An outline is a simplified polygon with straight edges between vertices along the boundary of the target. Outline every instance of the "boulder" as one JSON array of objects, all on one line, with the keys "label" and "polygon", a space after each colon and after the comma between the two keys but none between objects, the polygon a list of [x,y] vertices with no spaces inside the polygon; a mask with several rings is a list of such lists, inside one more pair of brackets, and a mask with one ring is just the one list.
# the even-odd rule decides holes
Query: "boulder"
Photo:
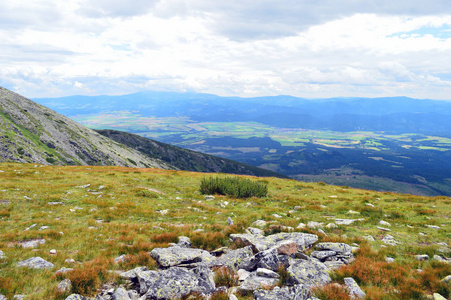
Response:
[{"label": "boulder", "polygon": [[258,275],[256,276],[271,278],[280,278],[280,275],[277,273],[271,270],[263,268],[257,268],[256,274]]},{"label": "boulder", "polygon": [[262,228],[266,226],[266,221],[262,220],[257,220],[252,223],[252,224],[257,227]]},{"label": "boulder", "polygon": [[178,246],[166,248],[155,248],[150,252],[150,256],[156,260],[158,264],[164,267],[169,267],[176,266],[182,264],[187,264],[203,262],[207,263],[211,263],[215,258],[208,252],[204,250],[198,249],[183,248]]},{"label": "boulder", "polygon": [[20,267],[25,267],[37,269],[52,268],[55,266],[52,263],[48,262],[40,257],[32,257],[32,258],[22,261],[18,262],[17,266]]},{"label": "boulder", "polygon": [[255,272],[253,272],[241,283],[239,289],[246,291],[253,291],[266,287],[271,287],[277,284],[279,280],[274,278],[270,278],[258,276]]},{"label": "boulder", "polygon": [[174,267],[159,272],[151,271],[142,272],[142,274],[151,272],[144,283],[143,283],[147,289],[144,293],[142,291],[142,287],[140,290],[143,295],[143,299],[154,299],[159,300],[180,298],[191,293],[208,294],[215,290],[215,286],[213,280],[213,274],[206,266],[201,266],[192,270],[188,270],[184,268]]},{"label": "boulder", "polygon": [[352,247],[344,243],[338,243],[327,242],[323,243],[319,243],[315,245],[315,249],[321,250],[325,250],[334,251],[337,253],[342,254],[348,254],[352,253]]},{"label": "boulder", "polygon": [[237,270],[241,268],[243,262],[251,258],[253,255],[252,247],[250,246],[246,246],[246,247],[235,250],[230,251],[226,253],[219,257],[211,263],[208,265],[213,266],[225,266],[231,269]]},{"label": "boulder", "polygon": [[274,248],[267,250],[258,253],[250,258],[246,259],[242,262],[241,267],[242,268],[248,271],[254,271],[258,268],[265,268],[274,271],[278,271],[279,265],[283,265],[288,268],[289,264],[289,258],[284,255],[278,255],[277,249]]},{"label": "boulder", "polygon": [[72,288],[72,284],[70,280],[68,279],[64,279],[58,284],[57,288],[57,292],[61,294],[65,294],[70,292]]},{"label": "boulder", "polygon": [[309,248],[318,240],[318,236],[313,234],[302,233],[296,232],[291,233],[280,233],[272,235],[266,237],[258,236],[247,234],[231,234],[230,236],[233,242],[237,242],[252,246],[255,252],[258,252],[277,247],[287,241],[292,241],[296,243],[298,247],[299,251],[303,251]]},{"label": "boulder", "polygon": [[447,275],[449,276],[444,277],[441,281],[446,284],[449,285],[451,285],[451,275]]},{"label": "boulder", "polygon": [[129,294],[125,289],[121,288],[117,288],[111,297],[111,300],[132,300]]},{"label": "boulder", "polygon": [[328,268],[323,263],[312,260],[296,260],[287,270],[289,276],[288,283],[290,285],[302,284],[309,288],[317,285],[321,286],[331,282],[331,279],[328,273]]},{"label": "boulder", "polygon": [[183,248],[191,248],[192,245],[191,242],[190,238],[185,236],[180,236],[178,237],[178,241],[177,245]]},{"label": "boulder", "polygon": [[344,280],[345,285],[351,297],[351,298],[356,299],[356,298],[359,299],[364,298],[366,295],[361,289],[355,280],[351,277],[345,277]]},{"label": "boulder", "polygon": [[86,300],[86,298],[78,294],[72,294],[69,296],[64,300]]},{"label": "boulder", "polygon": [[433,299],[436,300],[448,300],[440,294],[438,293],[434,293],[433,295]]},{"label": "boulder", "polygon": [[256,290],[254,293],[254,299],[257,300],[305,300],[309,299],[310,295],[310,290],[302,285],[294,285],[296,286],[289,287],[275,288],[271,291],[262,289]]},{"label": "boulder", "polygon": [[248,278],[251,274],[252,273],[243,269],[239,269],[237,272],[238,278],[239,281],[243,281]]},{"label": "boulder", "polygon": [[256,228],[250,227],[246,229],[246,233],[253,235],[260,236],[264,237],[264,231],[258,228]]},{"label": "boulder", "polygon": [[23,241],[19,243],[23,248],[35,248],[39,246],[40,245],[45,244],[46,240],[44,239],[32,239],[34,240]]}]

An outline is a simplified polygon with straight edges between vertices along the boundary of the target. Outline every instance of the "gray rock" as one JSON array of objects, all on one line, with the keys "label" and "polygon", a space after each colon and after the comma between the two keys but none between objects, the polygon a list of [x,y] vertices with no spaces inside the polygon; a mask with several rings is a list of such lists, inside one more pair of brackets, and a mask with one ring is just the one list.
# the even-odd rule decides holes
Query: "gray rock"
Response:
[{"label": "gray rock", "polygon": [[311,247],[318,239],[317,235],[310,234],[304,233],[295,232],[293,233],[280,233],[272,235],[266,237],[256,236],[248,234],[230,234],[232,241],[242,243],[246,245],[251,245],[255,252],[263,251],[275,247],[277,247],[284,242],[288,240],[294,241],[298,245],[299,251],[303,251]]},{"label": "gray rock", "polygon": [[64,300],[86,300],[86,298],[78,294],[72,294],[69,296]]},{"label": "gray rock", "polygon": [[296,286],[288,287],[276,288],[270,291],[262,289],[256,290],[254,293],[254,299],[257,300],[305,300],[309,299],[310,295],[310,290],[302,285],[294,285]]},{"label": "gray rock", "polygon": [[337,243],[327,242],[325,243],[319,243],[315,245],[315,249],[322,250],[335,251],[336,253],[343,254],[351,254],[352,252],[352,247],[344,243]]},{"label": "gray rock", "polygon": [[288,283],[289,285],[302,284],[307,287],[311,287],[317,285],[324,285],[331,282],[331,279],[328,273],[328,268],[323,263],[312,260],[296,260],[287,270],[289,276]]},{"label": "gray rock", "polygon": [[130,270],[126,272],[120,273],[119,276],[121,277],[129,280],[132,281],[136,279],[139,273],[143,272],[148,271],[147,267],[137,267],[136,269]]},{"label": "gray rock", "polygon": [[449,275],[447,276],[441,280],[442,282],[446,284],[451,285],[451,275]]},{"label": "gray rock", "polygon": [[433,295],[433,299],[436,300],[448,300],[440,294],[438,293],[434,293]]},{"label": "gray rock", "polygon": [[234,294],[230,294],[229,296],[229,300],[238,300],[238,299]]},{"label": "gray rock", "polygon": [[350,225],[357,221],[361,221],[363,219],[335,219],[335,223],[338,225]]},{"label": "gray rock", "polygon": [[32,257],[32,258],[22,261],[18,262],[17,266],[20,267],[25,267],[37,269],[49,268],[53,268],[55,266],[51,263],[46,261],[40,257]]},{"label": "gray rock", "polygon": [[429,256],[426,254],[422,255],[417,255],[415,256],[416,260],[421,261],[425,261],[429,259]]},{"label": "gray rock", "polygon": [[[158,300],[179,298],[194,292],[201,294],[209,294],[215,290],[214,282],[212,282],[213,275],[209,276],[210,279],[205,278],[208,272],[213,273],[207,268],[202,266],[201,270],[197,268],[191,271],[178,267],[173,267],[160,272],[150,271],[142,272],[141,274],[150,272],[146,282],[140,282],[142,284],[144,283],[146,289],[145,294],[143,299],[158,299]],[[139,287],[142,295],[143,293],[143,285]]]},{"label": "gray rock", "polygon": [[25,299],[25,296],[23,295],[14,295],[13,298],[13,300],[21,300]]},{"label": "gray rock", "polygon": [[191,242],[190,238],[185,236],[180,236],[178,237],[178,241],[177,245],[184,248],[191,248],[192,245]]},{"label": "gray rock", "polygon": [[120,256],[115,258],[114,261],[114,263],[118,264],[124,262],[125,262],[126,258],[127,255],[123,254],[124,255],[120,255]]},{"label": "gray rock", "polygon": [[396,260],[394,258],[390,257],[386,257],[386,262],[391,263],[392,263]]},{"label": "gray rock", "polygon": [[0,300],[8,300],[4,295],[0,294]]},{"label": "gray rock", "polygon": [[253,256],[249,258],[244,260],[240,267],[248,271],[253,271],[259,268],[264,268],[269,269],[273,271],[278,271],[279,266],[282,265],[288,267],[289,263],[288,257],[284,255],[278,255],[276,247],[271,249],[260,252]]},{"label": "gray rock", "polygon": [[205,197],[204,195],[204,200],[209,201],[215,200],[215,197],[211,195],[206,195]]},{"label": "gray rock", "polygon": [[257,220],[252,223],[252,224],[257,227],[261,228],[265,227],[267,223],[265,222],[267,221],[261,220]]},{"label": "gray rock", "polygon": [[264,287],[268,287],[276,285],[278,283],[278,279],[257,276],[255,272],[254,272],[241,283],[239,289],[247,291],[253,291]]},{"label": "gray rock", "polygon": [[3,251],[0,250],[0,259],[5,259],[6,257]]},{"label": "gray rock", "polygon": [[70,280],[68,279],[64,279],[58,284],[57,288],[57,292],[61,294],[66,294],[70,292],[72,288],[72,284]]},{"label": "gray rock", "polygon": [[338,253],[336,251],[326,250],[324,251],[315,251],[311,253],[311,256],[320,260],[324,260],[329,257],[334,256]]},{"label": "gray rock", "polygon": [[383,226],[387,226],[390,227],[391,225],[391,224],[385,221],[381,220],[380,222],[379,220],[379,224]]},{"label": "gray rock", "polygon": [[344,280],[345,285],[351,297],[355,299],[355,298],[360,299],[365,297],[366,295],[361,289],[355,280],[351,277],[345,277]]},{"label": "gray rock", "polygon": [[68,268],[62,267],[62,268],[55,272],[55,275],[62,273],[64,273],[69,272],[75,270],[72,268]]},{"label": "gray rock", "polygon": [[203,262],[207,263],[211,263],[216,259],[208,252],[200,249],[196,249],[184,248],[177,246],[167,248],[155,248],[150,252],[150,256],[156,260],[158,264],[164,267],[169,267],[176,266],[182,264],[187,264]]},{"label": "gray rock", "polygon": [[326,226],[326,228],[332,229],[337,228],[339,227],[334,223],[328,223]]},{"label": "gray rock", "polygon": [[400,242],[396,241],[393,236],[387,234],[387,235],[384,236],[382,240],[383,243],[393,246],[397,246],[395,245],[400,244]]},{"label": "gray rock", "polygon": [[45,244],[45,239],[32,239],[34,240],[25,241],[18,243],[24,248],[34,248],[39,246],[40,245]]},{"label": "gray rock", "polygon": [[252,273],[243,269],[239,269],[237,272],[238,278],[239,281],[243,281],[247,279],[251,274]]},{"label": "gray rock", "polygon": [[378,227],[376,228],[382,231],[387,231],[385,232],[392,231],[390,229],[382,227]]},{"label": "gray rock", "polygon": [[434,225],[424,225],[429,228],[438,230],[442,228],[441,227]]},{"label": "gray rock", "polygon": [[323,227],[325,225],[322,223],[313,221],[310,221],[307,223],[307,227],[313,229],[315,229]]},{"label": "gray rock", "polygon": [[229,216],[227,219],[228,226],[229,224],[230,226],[233,225],[233,221]]},{"label": "gray rock", "polygon": [[363,236],[363,238],[369,241],[375,241],[375,238],[371,235],[365,235],[367,236]]},{"label": "gray rock", "polygon": [[113,294],[111,298],[111,300],[131,300],[131,299],[128,293],[125,289],[121,288],[117,288]]},{"label": "gray rock", "polygon": [[280,276],[279,274],[271,270],[263,268],[257,268],[256,274],[258,275],[256,276],[271,278],[279,278]]},{"label": "gray rock", "polygon": [[253,235],[260,236],[264,236],[264,231],[258,228],[256,228],[250,227],[246,229],[246,233]]},{"label": "gray rock", "polygon": [[235,250],[230,251],[226,253],[219,257],[211,263],[208,265],[213,266],[225,266],[229,268],[234,270],[238,270],[243,264],[246,260],[250,259],[253,255],[252,247],[250,246],[246,246],[246,247]]}]

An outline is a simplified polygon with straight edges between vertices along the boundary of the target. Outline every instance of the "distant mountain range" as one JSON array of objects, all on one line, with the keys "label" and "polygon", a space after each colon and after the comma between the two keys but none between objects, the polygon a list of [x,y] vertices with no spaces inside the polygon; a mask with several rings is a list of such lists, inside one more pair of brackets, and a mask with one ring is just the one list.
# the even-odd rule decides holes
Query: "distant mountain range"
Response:
[{"label": "distant mountain range", "polygon": [[98,133],[50,109],[6,89],[0,87],[0,162],[8,162],[36,163],[51,165],[113,165],[133,167],[153,167],[166,169],[196,171],[201,172],[218,172],[259,176],[265,176],[286,177],[278,173],[209,155],[194,152],[126,133],[115,131],[102,131]]},{"label": "distant mountain range", "polygon": [[91,114],[98,114],[110,111],[137,111],[141,116],[170,117],[185,116],[196,122],[244,122],[253,121],[272,126],[288,128],[301,128],[318,130],[347,131],[383,131],[389,133],[412,133],[435,134],[451,136],[451,101],[422,99],[415,99],[404,97],[372,98],[339,98],[317,99],[313,100],[288,96],[262,97],[250,98],[224,97],[208,94],[163,92],[143,92],[119,96],[75,96],[59,98],[44,98],[36,99],[37,102],[52,108],[67,116],[73,116]]}]

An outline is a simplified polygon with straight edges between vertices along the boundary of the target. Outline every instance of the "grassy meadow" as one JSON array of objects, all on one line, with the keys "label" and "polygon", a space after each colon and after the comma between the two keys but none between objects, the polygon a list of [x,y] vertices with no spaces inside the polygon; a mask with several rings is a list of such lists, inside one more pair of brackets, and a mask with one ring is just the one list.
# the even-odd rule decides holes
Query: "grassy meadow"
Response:
[{"label": "grassy meadow", "polygon": [[[347,226],[341,225],[336,228],[323,227],[326,235],[309,228],[293,230],[319,234],[319,241],[338,241],[359,245],[355,262],[334,272],[331,277],[340,284],[347,275],[353,277],[367,294],[367,299],[420,299],[437,291],[448,298],[451,288],[439,280],[451,273],[451,265],[431,259],[435,255],[450,257],[449,247],[439,243],[451,244],[451,197],[426,197],[353,189],[343,186],[330,186],[323,183],[309,183],[273,178],[252,178],[268,183],[268,196],[261,198],[236,199],[228,196],[218,196],[212,201],[205,200],[199,189],[205,174],[155,169],[138,169],[119,167],[95,167],[87,166],[69,167],[3,163],[0,167],[0,248],[7,258],[0,259],[0,293],[12,299],[13,295],[26,295],[25,299],[64,299],[66,295],[60,295],[55,291],[58,284],[63,278],[71,278],[73,285],[72,291],[92,296],[104,284],[122,283],[113,270],[125,270],[144,265],[151,269],[157,267],[147,253],[155,247],[165,247],[182,235],[190,237],[194,246],[208,250],[230,245],[228,234],[242,232],[259,218],[270,223],[265,229],[268,234],[295,228],[301,223],[313,222],[332,223],[335,218],[352,219],[364,219]],[[56,266],[48,270],[33,270],[15,267],[18,262],[38,255]],[[322,299],[343,299],[337,286],[329,285],[315,292]],[[23,248],[19,243],[39,238],[45,239],[45,243],[35,248]],[[392,235],[400,244],[393,246],[384,244],[381,240],[386,233]],[[76,269],[62,275],[54,275],[62,267]],[[419,254],[429,254],[430,260],[419,261],[414,257]],[[123,254],[127,255],[126,261],[116,264],[113,259]],[[370,242],[362,237],[371,234],[377,241]],[[390,227],[379,225],[380,220],[390,222]],[[230,227],[226,221],[230,216],[235,224]],[[387,263],[385,257],[394,257],[395,262]],[[379,226],[390,228],[390,232],[380,231]],[[254,299],[251,295],[240,299]],[[57,254],[49,254],[53,248]],[[434,230],[430,225],[440,226]]]}]

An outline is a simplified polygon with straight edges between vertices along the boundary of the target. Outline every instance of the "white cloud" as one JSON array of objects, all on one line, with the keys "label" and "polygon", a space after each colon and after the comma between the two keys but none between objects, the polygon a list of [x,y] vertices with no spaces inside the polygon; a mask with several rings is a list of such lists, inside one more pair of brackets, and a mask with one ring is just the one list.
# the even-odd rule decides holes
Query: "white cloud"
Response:
[{"label": "white cloud", "polygon": [[119,94],[148,89],[207,92],[220,94],[245,96],[287,94],[307,97],[404,95],[416,97],[447,98],[451,88],[450,62],[446,59],[451,56],[451,38],[449,34],[430,34],[436,32],[444,32],[451,27],[451,9],[446,1],[366,1],[366,6],[351,0],[304,1],[294,0],[277,1],[263,0],[239,1],[175,0],[143,1],[70,0],[66,1],[24,0],[0,1],[0,66],[0,84],[31,97],[76,94]]}]

